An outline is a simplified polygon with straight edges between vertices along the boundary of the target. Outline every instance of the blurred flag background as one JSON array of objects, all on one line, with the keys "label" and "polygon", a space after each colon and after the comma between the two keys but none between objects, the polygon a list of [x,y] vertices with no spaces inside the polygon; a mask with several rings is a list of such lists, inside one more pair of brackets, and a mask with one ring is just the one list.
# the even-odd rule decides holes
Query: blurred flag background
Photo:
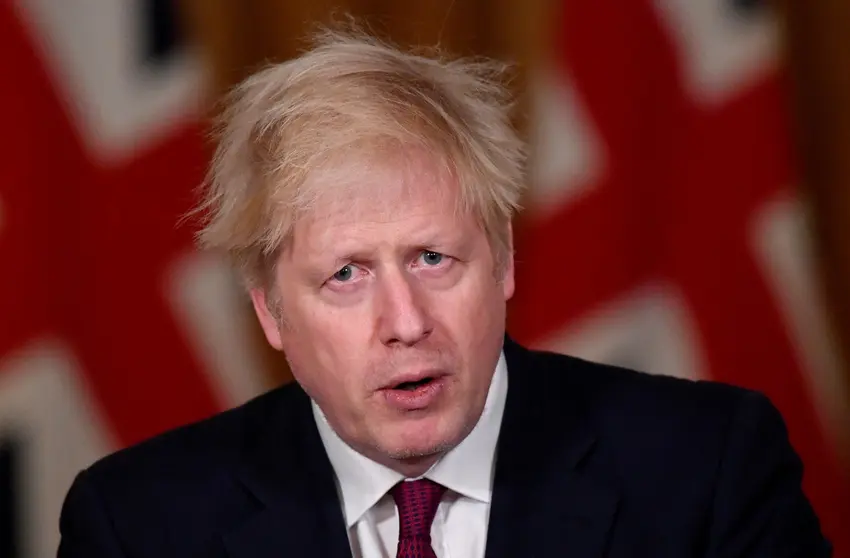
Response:
[{"label": "blurred flag background", "polygon": [[729,382],[764,391],[780,409],[788,422],[791,438],[809,470],[805,486],[828,531],[840,541],[850,516],[850,483],[837,445],[848,433],[847,387],[827,323],[826,301],[819,291],[814,269],[810,216],[801,193],[800,162],[793,143],[788,74],[781,61],[778,19],[766,2],[634,0],[618,3],[569,1],[562,8],[549,69],[539,82],[534,124],[537,135],[535,188],[527,222],[519,241],[519,289],[512,328],[520,338],[549,348],[664,374]]},{"label": "blurred flag background", "polygon": [[806,464],[805,486],[840,557],[850,557],[850,397],[846,349],[850,334],[850,53],[849,7],[840,0],[785,5],[757,0],[512,1],[434,0],[430,2],[249,0],[0,0],[0,111],[4,125],[0,137],[0,543],[2,558],[37,558],[55,555],[59,506],[75,473],[101,455],[176,425],[209,415],[289,379],[281,358],[267,350],[233,276],[222,262],[192,249],[192,223],[177,223],[192,204],[209,155],[206,122],[217,95],[264,60],[292,57],[312,23],[344,11],[370,18],[376,29],[403,44],[440,42],[454,52],[497,56],[517,63],[518,124],[532,144],[531,189],[517,227],[518,293],[511,306],[509,331],[525,343],[662,374],[720,380],[763,390],[785,414],[791,438]]}]

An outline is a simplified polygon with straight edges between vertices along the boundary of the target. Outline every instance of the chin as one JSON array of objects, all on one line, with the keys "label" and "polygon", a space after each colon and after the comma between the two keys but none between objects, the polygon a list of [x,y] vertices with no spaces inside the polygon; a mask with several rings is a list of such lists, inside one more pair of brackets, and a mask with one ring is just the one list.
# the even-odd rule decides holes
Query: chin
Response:
[{"label": "chin", "polygon": [[401,426],[394,436],[396,442],[387,448],[386,454],[394,460],[410,460],[438,456],[447,452],[459,444],[471,429],[464,429],[457,425],[447,425],[441,421],[426,420],[424,424],[410,424]]},{"label": "chin", "polygon": [[424,460],[431,458],[437,457],[449,451],[454,446],[447,444],[444,446],[412,447],[398,448],[386,454],[392,461],[406,462]]}]

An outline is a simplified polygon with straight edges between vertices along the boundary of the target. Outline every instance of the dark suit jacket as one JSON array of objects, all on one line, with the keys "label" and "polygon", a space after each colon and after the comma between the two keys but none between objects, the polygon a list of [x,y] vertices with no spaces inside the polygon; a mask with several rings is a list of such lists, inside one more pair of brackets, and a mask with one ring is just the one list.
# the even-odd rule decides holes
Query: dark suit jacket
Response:
[{"label": "dark suit jacket", "polygon": [[[486,557],[653,558],[678,557],[823,557],[832,554],[801,488],[801,463],[789,444],[782,418],[764,396],[725,385],[689,382],[599,365],[560,355],[528,351],[508,340],[505,349],[509,373],[507,400],[498,448]],[[302,558],[350,556],[349,545],[331,468],[314,423],[307,395],[295,384],[271,392],[241,407],[114,454],[81,473],[70,490],[62,512],[60,558],[167,558],[171,557]]]}]

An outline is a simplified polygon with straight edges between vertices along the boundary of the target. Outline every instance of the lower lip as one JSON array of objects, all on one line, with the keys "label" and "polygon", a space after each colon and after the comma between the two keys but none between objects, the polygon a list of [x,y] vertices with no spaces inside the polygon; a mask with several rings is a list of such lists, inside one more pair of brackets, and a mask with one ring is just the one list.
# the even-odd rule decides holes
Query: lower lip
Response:
[{"label": "lower lip", "polygon": [[433,404],[443,391],[446,385],[445,377],[441,377],[434,379],[427,384],[418,387],[412,390],[390,389],[384,389],[383,394],[389,404],[396,409],[403,411],[409,411],[422,410]]}]

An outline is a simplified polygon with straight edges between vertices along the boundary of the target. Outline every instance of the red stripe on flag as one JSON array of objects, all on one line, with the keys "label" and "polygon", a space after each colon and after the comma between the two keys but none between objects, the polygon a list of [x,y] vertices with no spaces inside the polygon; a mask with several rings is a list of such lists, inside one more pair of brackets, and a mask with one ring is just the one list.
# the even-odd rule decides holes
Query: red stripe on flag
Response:
[{"label": "red stripe on flag", "polygon": [[202,178],[208,156],[199,124],[177,128],[153,148],[137,153],[115,167],[106,168],[87,152],[65,110],[71,101],[61,98],[62,88],[52,84],[35,44],[45,38],[31,37],[8,2],[0,4],[0,50],[11,54],[14,87],[3,88],[4,132],[2,150],[13,155],[5,162],[1,187],[6,217],[0,236],[0,255],[5,263],[0,285],[4,327],[0,332],[0,357],[41,336],[58,336],[70,346],[86,374],[85,380],[119,441],[126,446],[162,430],[209,415],[220,408],[207,377],[182,334],[166,300],[168,274],[172,265],[191,248],[190,230],[176,228],[177,219],[191,206],[193,191]]},{"label": "red stripe on flag", "polygon": [[782,75],[773,74],[715,107],[699,106],[682,87],[683,70],[669,35],[663,30],[651,1],[620,3],[567,1],[557,37],[561,70],[568,73],[604,147],[602,178],[590,187],[587,194],[550,213],[550,218],[530,222],[518,235],[517,259],[518,291],[511,309],[511,332],[532,345],[579,321],[595,308],[655,278],[677,286],[695,320],[710,377],[766,392],[787,419],[791,440],[807,465],[804,486],[840,556],[850,552],[850,533],[844,528],[850,517],[850,482],[819,422],[804,370],[753,250],[752,232],[759,209],[791,192],[797,181]]}]

